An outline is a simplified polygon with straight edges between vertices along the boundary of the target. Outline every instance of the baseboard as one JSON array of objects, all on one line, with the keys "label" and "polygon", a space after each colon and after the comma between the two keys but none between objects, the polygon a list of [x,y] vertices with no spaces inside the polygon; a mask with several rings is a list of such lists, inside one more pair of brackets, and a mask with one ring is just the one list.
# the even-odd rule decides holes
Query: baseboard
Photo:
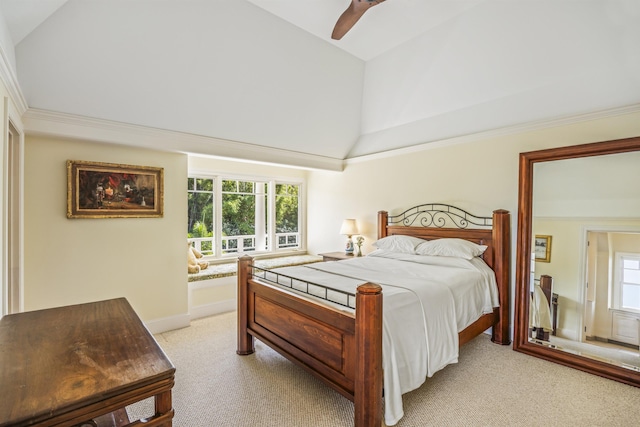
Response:
[{"label": "baseboard", "polygon": [[585,341],[594,341],[604,343],[612,344],[623,347],[629,348],[637,351],[638,350],[640,349],[640,346],[635,344],[620,341],[608,338],[605,338],[597,336],[587,336]]},{"label": "baseboard", "polygon": [[173,316],[144,322],[148,330],[153,334],[157,334],[165,332],[190,326],[190,318],[189,314],[186,313]]},{"label": "baseboard", "polygon": [[237,303],[235,299],[231,299],[223,301],[191,307],[190,312],[190,319],[192,320],[236,310],[237,308]]},{"label": "baseboard", "polygon": [[237,304],[235,299],[228,300],[192,307],[189,314],[181,314],[169,317],[147,321],[143,323],[152,334],[157,334],[165,332],[190,326],[190,321],[196,319],[237,310]]},{"label": "baseboard", "polygon": [[560,338],[576,341],[580,341],[582,337],[578,337],[574,329],[562,329],[558,328],[556,331],[556,335]]}]

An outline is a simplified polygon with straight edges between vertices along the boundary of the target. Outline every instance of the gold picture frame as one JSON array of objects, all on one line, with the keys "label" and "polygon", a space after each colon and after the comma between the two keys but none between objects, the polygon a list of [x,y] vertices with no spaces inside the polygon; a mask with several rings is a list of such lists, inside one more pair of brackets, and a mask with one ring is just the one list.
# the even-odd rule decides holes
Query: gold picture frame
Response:
[{"label": "gold picture frame", "polygon": [[548,235],[535,235],[534,244],[534,258],[536,262],[545,262],[550,263],[552,236]]},{"label": "gold picture frame", "polygon": [[67,160],[67,218],[106,218],[163,217],[163,188],[164,174],[163,168],[85,161]]}]

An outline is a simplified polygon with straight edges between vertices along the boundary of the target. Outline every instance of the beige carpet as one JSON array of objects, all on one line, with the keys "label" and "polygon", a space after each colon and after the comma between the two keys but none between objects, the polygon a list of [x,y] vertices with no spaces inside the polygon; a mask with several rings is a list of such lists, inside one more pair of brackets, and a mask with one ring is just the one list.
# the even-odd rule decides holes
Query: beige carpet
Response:
[{"label": "beige carpet", "polygon": [[[405,415],[397,427],[443,426],[640,426],[640,389],[632,387],[518,353],[509,346],[501,346],[491,343],[488,336],[482,335],[461,348],[459,363],[447,367],[431,378],[417,390],[404,395]],[[273,426],[336,427],[353,425],[353,404],[261,343],[256,342],[256,353],[249,356],[235,355],[236,338],[235,333],[236,313],[232,312],[194,321],[189,328],[158,334],[156,338],[176,367],[176,382],[173,395],[175,412],[174,427],[241,426]],[[152,401],[148,400],[127,409],[134,418],[154,413]]]}]

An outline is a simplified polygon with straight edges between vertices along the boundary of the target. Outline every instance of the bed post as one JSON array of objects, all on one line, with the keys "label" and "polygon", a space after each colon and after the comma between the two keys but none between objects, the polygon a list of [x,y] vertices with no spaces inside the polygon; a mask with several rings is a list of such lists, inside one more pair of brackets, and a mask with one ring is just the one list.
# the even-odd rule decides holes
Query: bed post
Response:
[{"label": "bed post", "polygon": [[494,247],[493,264],[499,291],[499,319],[497,324],[492,327],[492,341],[499,344],[508,345],[511,343],[509,331],[510,313],[510,238],[510,215],[508,211],[500,209],[493,212],[493,234],[492,238]]},{"label": "bed post", "polygon": [[380,239],[387,236],[388,213],[387,211],[386,211],[379,211],[378,214],[377,234],[378,234],[377,238]]},{"label": "bed post", "polygon": [[355,338],[357,350],[354,395],[355,427],[380,427],[382,423],[383,371],[382,366],[382,288],[378,285],[366,283],[357,287],[356,302]]},{"label": "bed post", "polygon": [[254,353],[254,337],[247,332],[248,318],[248,280],[252,277],[252,273],[251,269],[253,258],[247,255],[244,255],[238,258],[237,265],[237,317],[238,326],[237,331],[238,335],[237,340],[237,349],[236,353],[240,355],[246,355]]}]

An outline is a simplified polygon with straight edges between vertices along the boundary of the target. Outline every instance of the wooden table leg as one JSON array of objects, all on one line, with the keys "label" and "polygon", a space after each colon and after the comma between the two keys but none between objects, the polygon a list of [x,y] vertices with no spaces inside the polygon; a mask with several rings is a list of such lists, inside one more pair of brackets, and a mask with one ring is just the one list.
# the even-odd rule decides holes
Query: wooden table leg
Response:
[{"label": "wooden table leg", "polygon": [[[169,413],[173,411],[172,404],[172,395],[170,389],[155,396],[155,411],[156,415],[160,415]],[[170,419],[162,425],[165,427],[172,427],[172,419]]]}]

